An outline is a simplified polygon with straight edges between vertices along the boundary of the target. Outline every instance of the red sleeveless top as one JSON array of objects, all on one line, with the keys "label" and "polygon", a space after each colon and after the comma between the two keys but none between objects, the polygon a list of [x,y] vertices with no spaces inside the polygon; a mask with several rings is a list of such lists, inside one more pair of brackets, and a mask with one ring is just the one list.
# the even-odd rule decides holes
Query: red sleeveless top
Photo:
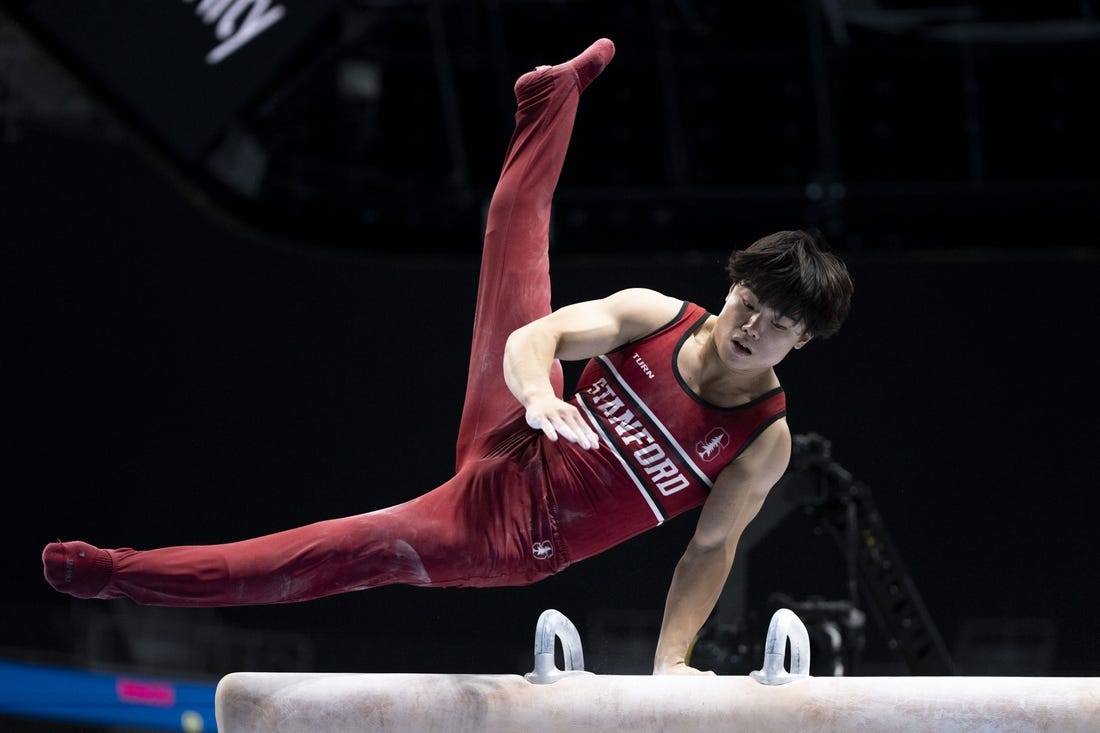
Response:
[{"label": "red sleeveless top", "polygon": [[580,407],[601,437],[601,451],[611,449],[620,468],[620,480],[633,486],[637,499],[646,503],[656,524],[702,504],[719,473],[767,427],[786,414],[785,392],[779,387],[746,404],[725,408],[706,402],[689,388],[677,369],[677,357],[684,344],[711,314],[701,307],[686,301],[675,319],[652,334],[590,361],[582,372],[573,401]]}]

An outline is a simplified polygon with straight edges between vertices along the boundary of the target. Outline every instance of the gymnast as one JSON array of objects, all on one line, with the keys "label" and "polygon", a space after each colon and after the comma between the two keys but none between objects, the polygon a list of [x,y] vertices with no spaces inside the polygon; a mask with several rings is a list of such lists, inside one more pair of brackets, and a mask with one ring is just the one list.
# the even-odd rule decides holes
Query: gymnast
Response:
[{"label": "gymnast", "polygon": [[[615,46],[602,38],[568,62],[527,71],[515,83],[515,126],[490,204],[484,238],[467,387],[457,442],[455,475],[436,489],[395,506],[226,544],[148,549],[102,549],[81,541],[50,542],[42,553],[44,576],[53,588],[78,598],[129,599],[139,604],[190,607],[293,603],[385,585],[490,587],[531,584],[701,506],[694,533],[671,579],[654,660],[653,673],[699,673],[686,662],[691,644],[713,609],[729,573],[740,536],[788,465],[792,440],[785,418],[785,394],[773,369],[791,350],[837,332],[847,315],[853,286],[845,266],[817,233],[795,230],[772,233],[729,255],[730,288],[719,313],[649,289],[635,288],[551,310],[548,250],[551,204],[570,140],[581,95],[614,57]],[[572,395],[565,398],[560,360],[588,360]]]}]

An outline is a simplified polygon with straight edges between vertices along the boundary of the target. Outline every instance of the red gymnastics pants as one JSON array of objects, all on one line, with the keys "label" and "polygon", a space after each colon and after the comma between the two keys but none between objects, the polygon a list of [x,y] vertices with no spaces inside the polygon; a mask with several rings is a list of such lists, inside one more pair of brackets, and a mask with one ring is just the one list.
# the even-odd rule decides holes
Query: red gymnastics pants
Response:
[{"label": "red gymnastics pants", "polygon": [[[615,51],[610,41],[600,40],[571,62],[526,73],[516,82],[516,124],[487,216],[466,397],[458,436],[456,476],[438,488],[406,503],[369,513],[324,521],[269,535],[226,544],[170,547],[142,551],[127,549],[102,550],[81,542],[51,543],[43,553],[46,579],[57,589],[79,597],[114,598],[127,597],[140,604],[179,606],[218,606],[287,603],[395,583],[422,586],[491,586],[528,584],[555,572],[570,562],[563,551],[550,558],[538,550],[556,546],[556,531],[545,491],[531,490],[545,482],[540,434],[525,427],[522,410],[503,382],[502,364],[504,344],[511,331],[551,311],[548,245],[551,202],[566,155],[581,92],[602,70]],[[552,378],[559,396],[562,389],[562,369],[555,363]],[[518,436],[507,440],[507,450],[501,450],[502,436]]]}]

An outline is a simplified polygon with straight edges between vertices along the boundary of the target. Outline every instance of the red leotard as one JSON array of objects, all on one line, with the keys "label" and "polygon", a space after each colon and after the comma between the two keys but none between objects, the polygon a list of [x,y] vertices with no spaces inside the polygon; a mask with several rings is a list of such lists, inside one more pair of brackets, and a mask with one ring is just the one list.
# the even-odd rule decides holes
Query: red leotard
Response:
[{"label": "red leotard", "polygon": [[[675,365],[680,345],[708,316],[700,307],[686,303],[677,318],[655,333],[592,361],[583,372],[575,400],[601,434],[603,446],[588,452],[565,440],[553,441],[527,426],[522,408],[508,390],[502,375],[503,344],[512,330],[550,312],[548,241],[551,201],[565,157],[581,92],[612,58],[613,45],[600,40],[571,62],[526,73],[516,84],[516,125],[489,209],[474,326],[468,384],[456,451],[456,475],[442,486],[397,506],[232,543],[139,550],[126,548],[102,550],[81,542],[51,543],[42,554],[46,578],[57,589],[80,597],[127,598],[146,605],[211,606],[287,603],[395,583],[423,586],[500,586],[532,583],[703,503],[716,474],[764,428],[783,414],[785,403],[781,389],[739,408],[718,408],[702,402],[682,383]],[[560,396],[563,374],[556,363],[551,377]]]}]

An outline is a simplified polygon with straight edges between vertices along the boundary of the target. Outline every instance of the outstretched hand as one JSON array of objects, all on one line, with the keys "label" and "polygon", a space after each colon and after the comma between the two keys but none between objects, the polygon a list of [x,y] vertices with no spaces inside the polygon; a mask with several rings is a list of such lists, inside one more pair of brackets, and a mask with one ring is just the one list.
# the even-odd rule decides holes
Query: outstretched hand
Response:
[{"label": "outstretched hand", "polygon": [[587,450],[599,448],[599,438],[582,414],[576,407],[556,397],[546,397],[529,403],[526,410],[526,420],[529,426],[542,432],[553,441],[558,440],[559,436]]}]

